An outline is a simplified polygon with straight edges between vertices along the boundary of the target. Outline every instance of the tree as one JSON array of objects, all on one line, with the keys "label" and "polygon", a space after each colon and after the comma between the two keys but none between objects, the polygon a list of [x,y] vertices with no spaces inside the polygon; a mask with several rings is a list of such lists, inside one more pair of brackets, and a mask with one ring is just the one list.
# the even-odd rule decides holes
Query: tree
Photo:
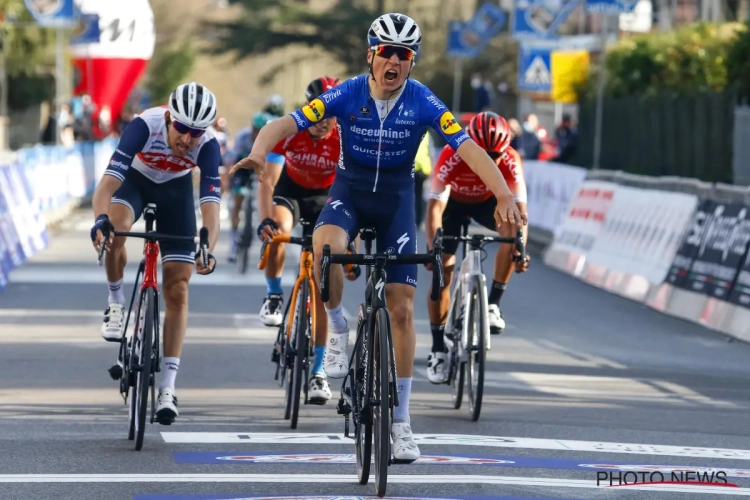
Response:
[{"label": "tree", "polygon": [[175,16],[173,4],[165,3],[152,3],[156,32],[156,42],[152,58],[149,63],[144,86],[148,90],[152,102],[157,103],[166,102],[171,92],[186,79],[193,67],[196,57],[196,51],[186,35],[181,29],[181,21],[179,16]]},{"label": "tree", "polygon": [[[233,53],[236,61],[292,45],[324,48],[334,58],[344,64],[350,73],[357,73],[366,69],[363,44],[364,36],[373,20],[379,14],[377,2],[358,0],[341,1],[324,11],[313,11],[306,4],[293,0],[229,0],[233,4],[241,4],[245,10],[239,19],[226,22],[210,22],[200,28],[213,42],[207,50],[211,54]],[[284,61],[266,72],[263,79],[268,82],[274,74],[296,61]]]}]

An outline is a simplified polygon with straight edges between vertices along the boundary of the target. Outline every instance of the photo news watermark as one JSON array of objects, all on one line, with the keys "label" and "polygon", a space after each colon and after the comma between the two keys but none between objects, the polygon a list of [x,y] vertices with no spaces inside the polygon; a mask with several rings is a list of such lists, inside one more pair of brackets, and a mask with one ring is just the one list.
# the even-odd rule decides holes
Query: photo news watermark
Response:
[{"label": "photo news watermark", "polygon": [[646,470],[636,471],[630,470],[628,471],[598,471],[596,476],[597,486],[608,487],[634,486],[668,484],[734,487],[738,487],[737,484],[731,483],[727,480],[727,473],[723,471],[675,470]]}]

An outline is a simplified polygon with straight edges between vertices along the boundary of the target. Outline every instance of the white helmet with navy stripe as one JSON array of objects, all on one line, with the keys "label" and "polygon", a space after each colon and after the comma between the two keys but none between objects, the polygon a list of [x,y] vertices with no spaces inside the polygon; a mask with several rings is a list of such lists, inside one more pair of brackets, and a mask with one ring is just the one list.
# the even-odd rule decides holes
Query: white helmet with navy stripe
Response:
[{"label": "white helmet with navy stripe", "polygon": [[388,13],[377,18],[372,24],[368,32],[368,44],[370,48],[380,44],[391,44],[404,46],[418,52],[421,44],[421,32],[416,22],[408,16],[398,13]]},{"label": "white helmet with navy stripe", "polygon": [[217,103],[215,95],[206,87],[196,82],[192,82],[179,85],[172,93],[169,99],[169,108],[170,114],[173,119],[193,128],[202,129],[206,129],[215,122],[217,115]]}]

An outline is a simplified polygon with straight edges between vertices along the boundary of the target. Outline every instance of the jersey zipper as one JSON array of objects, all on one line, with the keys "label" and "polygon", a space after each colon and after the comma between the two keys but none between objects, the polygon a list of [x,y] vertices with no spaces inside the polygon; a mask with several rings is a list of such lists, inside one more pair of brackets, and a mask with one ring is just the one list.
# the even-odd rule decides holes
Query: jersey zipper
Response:
[{"label": "jersey zipper", "polygon": [[[386,118],[381,118],[380,121],[379,137],[378,146],[378,150],[376,162],[376,173],[375,180],[373,188],[373,192],[376,192],[376,189],[379,176],[379,166],[381,154],[382,139],[383,125]],[[386,116],[387,118],[387,113]]]}]

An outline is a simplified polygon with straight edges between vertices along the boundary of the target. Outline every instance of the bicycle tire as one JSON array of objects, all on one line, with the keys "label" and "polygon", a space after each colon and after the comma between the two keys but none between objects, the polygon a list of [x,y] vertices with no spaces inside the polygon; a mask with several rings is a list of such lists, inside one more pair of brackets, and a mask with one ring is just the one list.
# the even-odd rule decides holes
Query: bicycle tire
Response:
[{"label": "bicycle tire", "polygon": [[384,497],[386,492],[388,471],[391,456],[390,443],[390,411],[391,407],[390,400],[390,357],[389,334],[391,325],[388,311],[384,309],[378,309],[375,314],[374,347],[372,358],[373,362],[373,376],[374,399],[379,401],[373,410],[373,421],[375,444],[374,454],[375,462],[375,489],[377,497]]},{"label": "bicycle tire", "polygon": [[[470,322],[469,338],[470,352],[468,366],[468,381],[467,379],[469,411],[472,421],[476,422],[479,418],[482,404],[486,354],[485,335],[487,313],[486,306],[486,292],[479,276],[473,276],[471,282],[471,288],[469,312],[466,316]],[[473,317],[477,321],[471,321]]]},{"label": "bicycle tire", "polygon": [[[459,350],[458,347],[461,341],[462,329],[462,324],[458,322],[460,310],[458,304],[458,291],[454,294],[452,306],[454,309],[452,316],[453,322],[452,330],[453,334],[453,344],[449,354],[451,357],[451,369],[452,401],[454,409],[460,409],[462,405],[463,395],[463,390],[465,382],[465,363],[460,360],[458,354]],[[458,286],[456,290],[461,290]]]},{"label": "bicycle tire", "polygon": [[307,369],[308,361],[308,341],[306,333],[309,321],[307,315],[307,299],[309,292],[307,280],[303,280],[299,289],[296,300],[296,310],[294,318],[294,325],[296,341],[295,346],[295,359],[293,365],[293,378],[291,424],[292,430],[297,428],[302,387],[303,372]]},{"label": "bicycle tire", "polygon": [[149,388],[150,387],[152,371],[152,352],[153,348],[152,344],[154,325],[154,311],[155,295],[153,289],[149,288],[142,292],[141,304],[140,308],[145,308],[144,319],[141,340],[138,344],[140,352],[138,358],[138,365],[141,367],[137,374],[136,394],[138,399],[136,403],[136,425],[135,448],[139,452],[142,448],[144,439]]},{"label": "bicycle tire", "polygon": [[249,264],[249,247],[243,246],[238,247],[238,251],[239,255],[237,260],[240,274],[244,275],[247,271]]},{"label": "bicycle tire", "polygon": [[[362,339],[357,342],[352,362],[354,375],[351,382],[352,402],[355,424],[355,443],[357,472],[359,484],[364,485],[368,483],[371,468],[373,431],[372,424],[372,408],[369,404],[372,393],[372,388],[370,384],[362,388],[363,379],[372,380],[372,356],[367,356],[367,364],[363,360],[363,349],[371,350],[368,331],[368,318],[364,304],[361,303],[358,314],[357,339]],[[360,371],[364,372],[360,376]]]}]

